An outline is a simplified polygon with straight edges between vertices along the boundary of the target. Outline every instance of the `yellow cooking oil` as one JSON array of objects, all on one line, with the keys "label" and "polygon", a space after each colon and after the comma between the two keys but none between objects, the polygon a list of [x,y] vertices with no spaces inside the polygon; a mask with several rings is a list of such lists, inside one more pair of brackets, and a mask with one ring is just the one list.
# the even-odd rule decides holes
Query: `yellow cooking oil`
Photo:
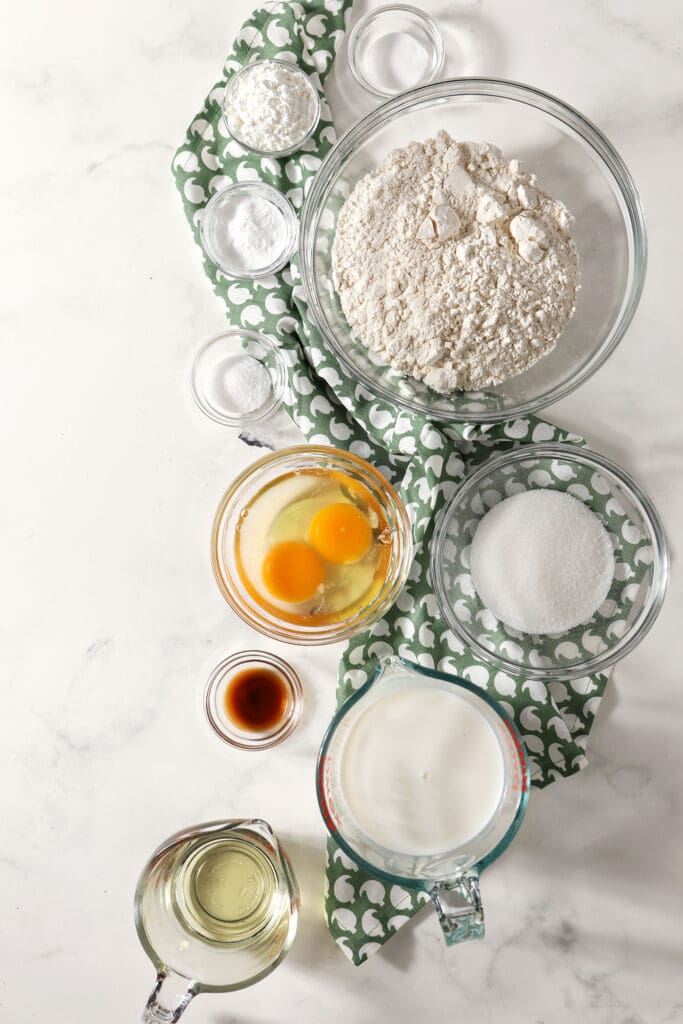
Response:
[{"label": "yellow cooking oil", "polygon": [[281,921],[286,902],[286,895],[271,861],[258,845],[239,837],[230,837],[203,844],[191,852],[177,867],[171,883],[177,919],[190,933],[212,943],[239,944],[250,941]]}]

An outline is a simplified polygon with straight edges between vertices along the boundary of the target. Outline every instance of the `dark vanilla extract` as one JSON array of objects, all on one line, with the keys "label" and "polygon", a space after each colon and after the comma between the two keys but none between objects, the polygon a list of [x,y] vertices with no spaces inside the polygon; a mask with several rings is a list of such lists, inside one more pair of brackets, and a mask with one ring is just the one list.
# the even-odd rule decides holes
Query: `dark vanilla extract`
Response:
[{"label": "dark vanilla extract", "polygon": [[241,730],[252,732],[269,732],[276,728],[286,715],[288,702],[288,688],[286,682],[276,670],[265,667],[250,667],[237,672],[227,685],[224,696],[225,711],[230,720]]}]

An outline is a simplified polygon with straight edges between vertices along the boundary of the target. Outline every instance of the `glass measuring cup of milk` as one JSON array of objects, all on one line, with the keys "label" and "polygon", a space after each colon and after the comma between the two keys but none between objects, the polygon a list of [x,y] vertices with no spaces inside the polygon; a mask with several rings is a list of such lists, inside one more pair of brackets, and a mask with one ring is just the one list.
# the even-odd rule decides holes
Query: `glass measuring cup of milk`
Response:
[{"label": "glass measuring cup of milk", "polygon": [[317,766],[317,790],[320,809],[329,832],[345,853],[371,874],[390,883],[425,890],[431,895],[448,945],[484,935],[484,921],[478,874],[507,848],[519,828],[528,802],[529,770],[524,745],[515,726],[499,703],[475,685],[460,678],[422,668],[396,656],[383,659],[368,682],[340,708],[323,739]]},{"label": "glass measuring cup of milk", "polygon": [[157,970],[157,982],[142,1016],[142,1024],[175,1022],[198,991],[221,992],[243,988],[265,977],[281,962],[293,942],[298,922],[299,892],[292,866],[283,847],[265,820],[233,820],[207,823],[172,835],[156,850],[142,871],[135,894],[135,918],[138,937]]}]

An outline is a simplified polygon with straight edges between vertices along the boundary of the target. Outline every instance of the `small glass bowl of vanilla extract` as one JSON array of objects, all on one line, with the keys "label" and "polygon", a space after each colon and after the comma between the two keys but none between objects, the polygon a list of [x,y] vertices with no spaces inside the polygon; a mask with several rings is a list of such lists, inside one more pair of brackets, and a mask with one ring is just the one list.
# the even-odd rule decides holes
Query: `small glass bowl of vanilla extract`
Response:
[{"label": "small glass bowl of vanilla extract", "polygon": [[209,724],[220,738],[235,747],[246,750],[262,750],[277,745],[290,736],[298,724],[303,710],[303,689],[298,675],[287,662],[273,654],[262,651],[242,651],[225,658],[211,673],[206,685],[204,704]]}]

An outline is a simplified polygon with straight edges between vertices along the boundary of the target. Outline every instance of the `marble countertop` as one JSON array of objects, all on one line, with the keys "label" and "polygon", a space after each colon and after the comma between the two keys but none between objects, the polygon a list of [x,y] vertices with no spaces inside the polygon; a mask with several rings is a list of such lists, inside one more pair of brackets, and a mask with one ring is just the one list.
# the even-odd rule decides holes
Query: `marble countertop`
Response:
[{"label": "marble countertop", "polygon": [[[95,7],[80,0],[15,5],[0,42],[5,148],[2,160],[3,396],[0,404],[5,486],[0,508],[3,554],[0,868],[4,925],[0,942],[0,1017],[11,1024],[138,1020],[154,976],[133,930],[132,899],[137,873],[157,842],[184,825],[213,818],[256,814],[270,820],[290,848],[303,889],[300,932],[286,963],[262,984],[233,995],[200,996],[186,1012],[187,1024],[415,1021],[526,1024],[657,1024],[683,1020],[683,831],[681,813],[683,694],[678,661],[683,595],[675,561],[668,603],[644,644],[616,668],[590,740],[588,769],[533,796],[527,820],[514,846],[485,876],[488,938],[447,951],[433,914],[425,912],[360,970],[349,965],[327,933],[322,919],[323,833],[311,780],[314,755],[333,706],[337,649],[300,650],[262,644],[289,657],[303,676],[307,708],[297,735],[281,748],[251,757],[223,747],[202,719],[200,696],[208,671],[229,651],[261,641],[229,613],[213,582],[208,560],[208,531],[214,508],[229,479],[260,452],[198,414],[187,391],[188,364],[198,343],[225,324],[188,233],[168,167],[175,147],[220,68],[232,37],[250,8],[250,0],[127,0]],[[440,1],[427,5],[446,29],[450,73],[505,76],[545,88],[585,112],[617,146],[638,182],[647,217],[651,254],[645,295],[624,342],[594,379],[546,414],[582,434],[637,477],[661,509],[676,559],[683,518],[681,293],[682,7],[673,0],[585,0],[559,5],[533,0]],[[341,129],[369,108],[344,69],[344,47],[328,92]],[[295,432],[281,419],[272,440],[280,445]]]}]

